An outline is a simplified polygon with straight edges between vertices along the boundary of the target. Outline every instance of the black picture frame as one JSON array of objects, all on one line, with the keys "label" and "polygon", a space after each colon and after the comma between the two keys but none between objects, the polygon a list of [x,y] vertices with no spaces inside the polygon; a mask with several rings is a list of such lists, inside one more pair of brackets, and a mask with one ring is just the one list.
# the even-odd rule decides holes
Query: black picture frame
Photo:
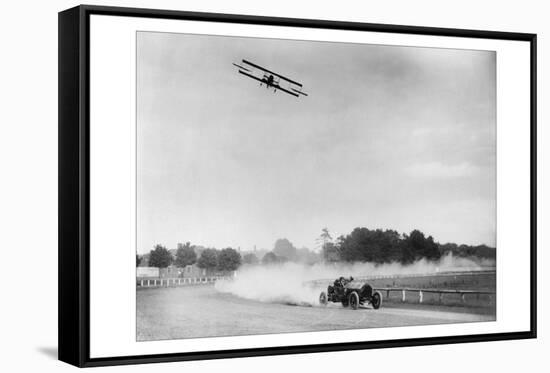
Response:
[{"label": "black picture frame", "polygon": [[[537,34],[471,30],[334,21],[223,14],[81,5],[59,13],[59,232],[58,258],[59,262],[59,311],[58,322],[59,360],[80,367],[88,367],[114,365],[260,356],[412,346],[536,338],[537,329],[536,206],[537,199],[536,182],[536,82]],[[286,346],[271,348],[256,348],[236,350],[173,353],[133,356],[114,356],[106,358],[91,358],[89,346],[90,326],[89,320],[90,300],[89,276],[90,272],[90,247],[89,210],[90,206],[89,121],[90,117],[89,94],[90,79],[89,70],[90,15],[99,15],[205,21],[214,22],[362,31],[524,41],[530,43],[530,204],[530,312],[530,329],[519,332],[377,341]]]}]

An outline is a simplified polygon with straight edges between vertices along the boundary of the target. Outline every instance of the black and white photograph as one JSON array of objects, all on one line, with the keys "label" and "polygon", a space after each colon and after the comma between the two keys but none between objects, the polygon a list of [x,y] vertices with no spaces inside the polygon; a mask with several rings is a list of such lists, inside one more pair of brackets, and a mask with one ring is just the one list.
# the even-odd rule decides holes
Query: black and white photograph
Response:
[{"label": "black and white photograph", "polygon": [[497,53],[493,50],[444,48],[143,31],[136,31],[136,222],[136,341],[150,341],[488,322],[497,321],[497,176]]},{"label": "black and white photograph", "polygon": [[0,13],[2,34],[0,136],[0,216],[2,257],[2,372],[61,373],[81,368],[113,368],[112,372],[288,373],[398,372],[415,373],[515,372],[548,365],[550,324],[544,320],[549,291],[550,199],[543,196],[550,187],[549,110],[550,24],[545,2],[394,0],[390,2],[358,1],[233,0],[97,1],[89,5],[67,0],[45,1],[5,2]]}]

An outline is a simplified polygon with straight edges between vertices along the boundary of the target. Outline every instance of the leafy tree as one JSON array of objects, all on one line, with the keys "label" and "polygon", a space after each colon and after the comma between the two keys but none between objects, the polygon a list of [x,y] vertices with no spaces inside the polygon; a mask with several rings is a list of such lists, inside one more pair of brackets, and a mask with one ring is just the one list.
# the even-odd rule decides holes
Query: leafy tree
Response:
[{"label": "leafy tree", "polygon": [[458,245],[454,243],[446,243],[444,244],[439,244],[439,248],[442,255],[452,254],[453,255],[458,255]]},{"label": "leafy tree", "polygon": [[435,242],[432,236],[429,236],[425,242],[424,255],[428,260],[436,260],[441,258],[441,253],[439,249],[439,247]]},{"label": "leafy tree", "polygon": [[366,228],[355,228],[350,234],[346,236],[342,242],[340,249],[341,258],[345,261],[365,261],[374,262],[380,249],[373,243],[372,231]]},{"label": "leafy tree", "polygon": [[136,254],[136,267],[138,267],[142,261],[142,257],[140,255]]},{"label": "leafy tree", "polygon": [[409,234],[408,240],[416,259],[425,258],[429,260],[434,260],[439,259],[441,255],[439,249],[438,245],[436,245],[432,237],[425,238],[424,234],[418,230],[414,230]]},{"label": "leafy tree", "polygon": [[149,266],[161,268],[165,268],[169,266],[172,262],[173,258],[171,253],[164,246],[160,245],[156,245],[154,250],[150,250]]},{"label": "leafy tree", "polygon": [[241,264],[242,259],[240,253],[231,248],[227,248],[220,251],[218,255],[218,259],[217,268],[222,271],[235,271]]},{"label": "leafy tree", "polygon": [[484,244],[480,245],[474,246],[472,248],[473,250],[472,255],[480,258],[495,259],[496,261],[496,248],[490,247]]},{"label": "leafy tree", "polygon": [[197,262],[198,267],[211,270],[216,268],[218,264],[218,251],[210,248],[208,249],[203,250]]},{"label": "leafy tree", "polygon": [[176,266],[182,268],[188,265],[191,265],[197,262],[197,256],[194,249],[190,244],[188,241],[185,245],[178,242],[175,261]]},{"label": "leafy tree", "polygon": [[294,261],[296,258],[296,254],[297,250],[289,240],[285,238],[281,238],[283,239],[278,239],[275,243],[273,251],[274,254],[280,257],[284,257],[288,259],[289,260]]},{"label": "leafy tree", "polygon": [[426,239],[424,235],[421,231],[417,230],[413,230],[410,234],[408,238],[408,240],[413,249],[413,250],[417,257],[421,257],[424,251],[424,248]]},{"label": "leafy tree", "polygon": [[266,253],[262,259],[262,264],[266,265],[277,264],[278,264],[283,262],[287,260],[283,257],[277,256],[273,251]]},{"label": "leafy tree", "polygon": [[340,236],[335,243],[329,240],[330,235],[325,228],[318,240],[324,240],[322,253],[325,261],[337,261],[341,260],[351,262],[355,261],[379,263],[387,263],[391,262],[410,263],[420,259],[437,260],[449,253],[462,257],[486,259],[496,259],[496,249],[484,245],[472,246],[449,243],[441,245],[436,242],[432,236],[427,237],[419,230],[413,230],[409,235],[405,234],[401,235],[397,231],[377,229],[373,230],[357,227],[347,236]]},{"label": "leafy tree", "polygon": [[317,248],[318,247],[320,247],[322,249],[324,249],[325,245],[331,242],[332,242],[332,238],[329,232],[328,228],[324,227],[326,228],[323,228],[321,233],[319,237],[315,240],[318,244]]},{"label": "leafy tree", "polygon": [[254,265],[259,263],[259,259],[258,258],[255,254],[251,253],[247,253],[249,254],[245,254],[242,259],[243,264],[245,264]]},{"label": "leafy tree", "polygon": [[401,254],[401,257],[400,262],[404,264],[409,264],[414,262],[416,258],[415,255],[413,248],[410,246],[409,241],[409,237],[405,234],[399,245]]},{"label": "leafy tree", "polygon": [[405,247],[401,245],[401,237],[398,232],[391,230],[370,230],[366,228],[355,228],[350,234],[340,240],[340,255],[343,260],[348,261],[365,261],[377,263],[382,263],[396,261],[402,261],[403,257],[403,250]]},{"label": "leafy tree", "polygon": [[323,259],[327,262],[335,262],[340,260],[341,259],[340,254],[340,249],[338,246],[331,242],[327,242],[327,243],[323,245],[322,250]]},{"label": "leafy tree", "polygon": [[496,260],[496,249],[483,244],[475,246],[463,245],[458,245],[454,243],[447,243],[445,244],[440,244],[438,245],[441,255],[446,255],[451,254],[455,256],[462,257],[472,257],[482,259],[489,259]]}]

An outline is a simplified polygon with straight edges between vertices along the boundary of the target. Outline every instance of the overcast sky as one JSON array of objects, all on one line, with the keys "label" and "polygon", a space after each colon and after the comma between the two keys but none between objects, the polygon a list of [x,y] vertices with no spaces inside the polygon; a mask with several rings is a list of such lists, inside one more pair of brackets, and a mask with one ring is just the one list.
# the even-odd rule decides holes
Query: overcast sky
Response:
[{"label": "overcast sky", "polygon": [[[313,248],[322,228],[327,226],[334,235],[347,234],[355,227],[393,229],[404,233],[418,228],[440,242],[496,245],[496,56],[494,52],[208,36],[139,32],[137,40],[137,124],[138,252],[145,253],[158,243],[173,249],[178,241],[218,248],[230,247],[272,249],[276,238],[288,238],[296,246]],[[309,97],[296,97],[259,87],[259,83],[238,73],[232,62],[240,62],[243,58],[302,83]]]}]

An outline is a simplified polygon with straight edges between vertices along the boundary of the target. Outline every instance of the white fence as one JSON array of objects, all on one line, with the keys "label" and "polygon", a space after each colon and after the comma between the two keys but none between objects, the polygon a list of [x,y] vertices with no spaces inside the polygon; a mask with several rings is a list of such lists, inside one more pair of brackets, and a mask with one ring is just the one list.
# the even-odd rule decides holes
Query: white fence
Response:
[{"label": "white fence", "polygon": [[385,292],[387,300],[390,296],[390,292],[401,292],[401,301],[406,303],[407,296],[407,292],[418,293],[418,297],[419,303],[423,303],[425,293],[433,293],[438,295],[438,302],[442,304],[442,299],[444,294],[452,294],[459,295],[462,303],[467,303],[466,295],[475,296],[479,298],[480,295],[487,295],[489,300],[490,304],[492,304],[496,293],[493,291],[463,290],[437,289],[405,288],[390,287],[392,288],[377,288],[373,289],[381,292]]},{"label": "white fence", "polygon": [[143,278],[137,280],[137,287],[147,288],[150,287],[172,287],[194,285],[208,284],[212,284],[220,280],[227,280],[233,278],[229,276],[211,276],[209,277],[187,278],[159,278],[151,279]]},{"label": "white fence", "polygon": [[[465,276],[485,274],[494,274],[497,272],[494,270],[480,270],[478,271],[452,271],[429,273],[420,273],[392,275],[382,275],[360,276],[355,277],[354,279],[359,282],[364,281],[386,279],[415,278],[428,277],[433,277],[437,276],[442,277],[461,276]],[[304,282],[312,286],[326,286],[331,284],[334,282],[334,278],[330,279],[318,279]]]},{"label": "white fence", "polygon": [[[436,300],[439,304],[443,304],[444,299],[449,300],[454,295],[459,297],[459,302],[465,304],[471,301],[476,301],[482,296],[488,300],[488,305],[494,304],[496,293],[493,291],[473,290],[437,289],[423,288],[401,287],[386,287],[373,289],[382,292],[386,299],[390,299],[390,293],[396,292],[400,293],[400,298],[401,302],[411,302],[411,293],[417,296],[417,302],[422,303],[426,301],[425,294],[437,294]],[[374,280],[387,279],[414,278],[439,276],[440,277],[454,277],[485,274],[495,274],[496,270],[479,270],[477,271],[452,271],[432,273],[403,274],[397,275],[384,275],[358,276],[354,279],[360,282],[365,282]],[[335,279],[319,279],[304,283],[310,286],[317,287],[331,285]],[[429,297],[433,301],[433,297]],[[407,296],[409,294],[409,301]]]}]

